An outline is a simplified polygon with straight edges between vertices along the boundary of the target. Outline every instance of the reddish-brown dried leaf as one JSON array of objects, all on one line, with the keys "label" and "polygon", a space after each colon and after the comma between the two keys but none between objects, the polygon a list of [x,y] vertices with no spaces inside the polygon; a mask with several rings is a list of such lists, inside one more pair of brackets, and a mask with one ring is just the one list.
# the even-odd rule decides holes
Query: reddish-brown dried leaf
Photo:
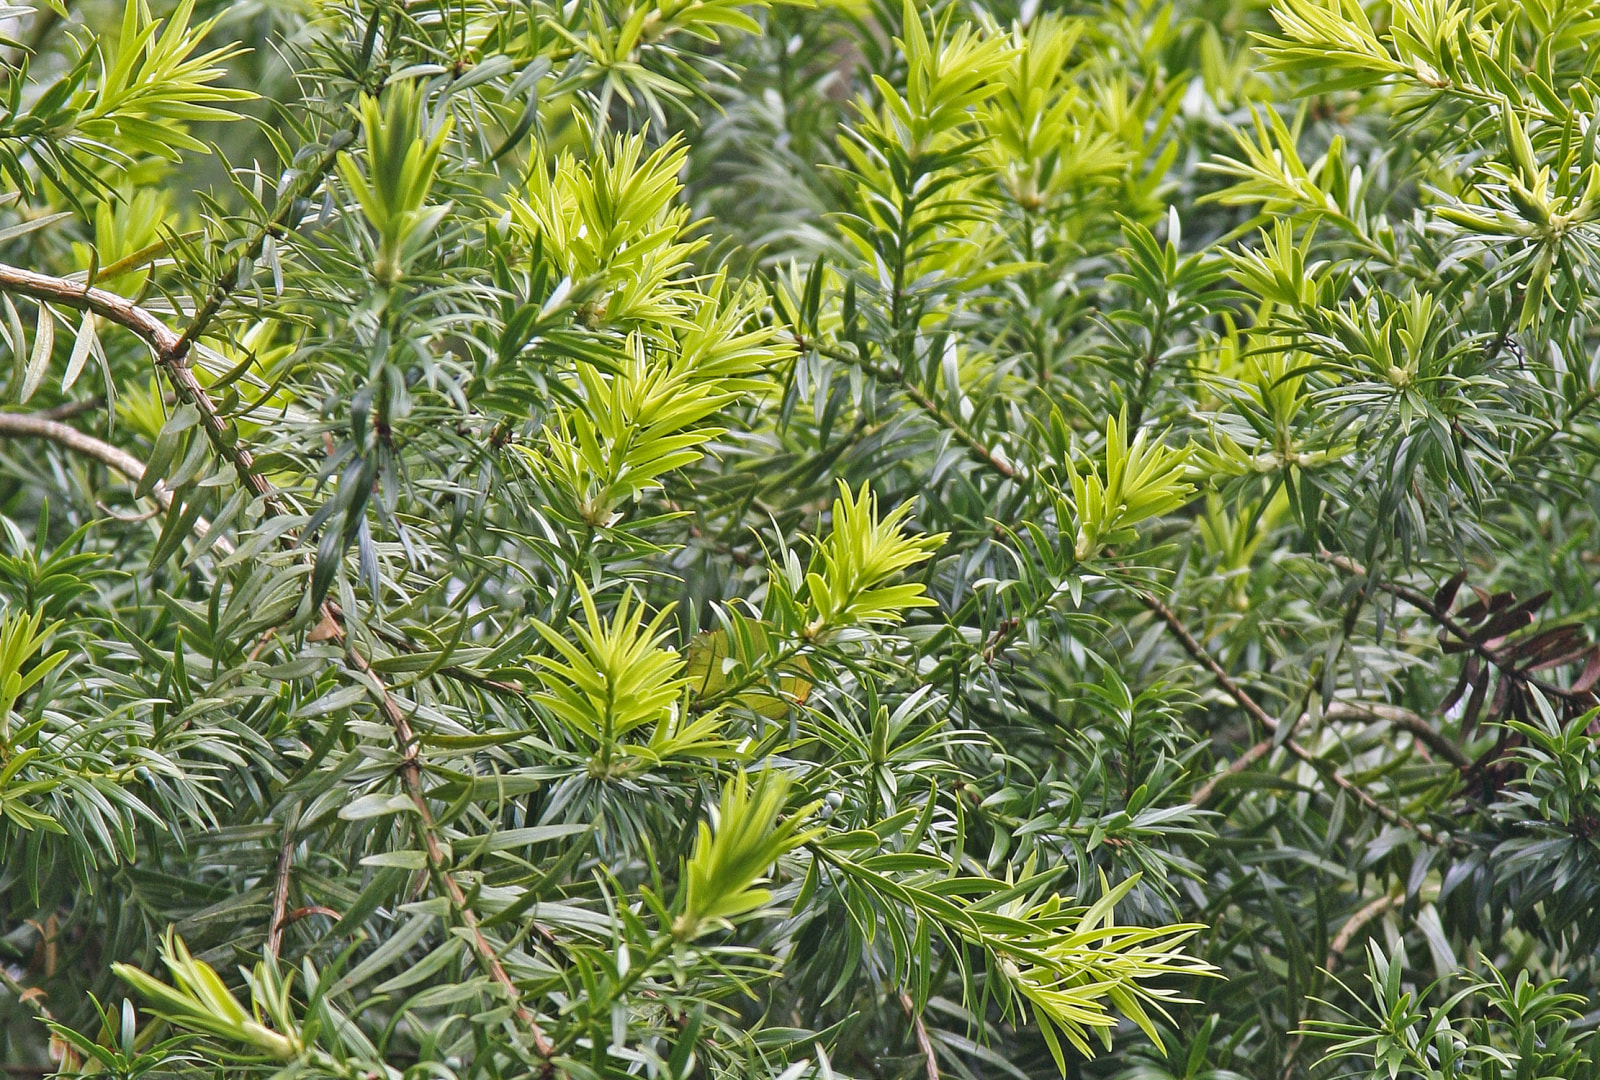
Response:
[{"label": "reddish-brown dried leaf", "polygon": [[1548,600],[1551,594],[1546,591],[1491,618],[1472,633],[1472,639],[1481,643],[1496,638],[1502,637],[1516,630],[1532,624],[1534,620],[1534,612]]},{"label": "reddish-brown dried leaf", "polygon": [[1587,631],[1581,625],[1569,624],[1544,630],[1516,643],[1513,653],[1517,660],[1532,670],[1558,662],[1552,659],[1583,652],[1588,644]]},{"label": "reddish-brown dried leaf", "polygon": [[1492,680],[1490,674],[1486,673],[1475,682],[1472,693],[1469,698],[1462,717],[1461,730],[1463,736],[1469,735],[1476,727],[1489,684]]},{"label": "reddish-brown dried leaf", "polygon": [[1521,703],[1515,694],[1516,681],[1503,675],[1497,681],[1496,690],[1487,714],[1491,720],[1500,720],[1514,714],[1514,707]]},{"label": "reddish-brown dried leaf", "polygon": [[1591,692],[1600,680],[1600,647],[1591,649],[1583,669],[1577,680],[1573,683],[1571,689],[1577,693],[1586,693]]},{"label": "reddish-brown dried leaf", "polygon": [[1465,571],[1460,571],[1454,575],[1441,585],[1434,595],[1433,602],[1436,609],[1443,612],[1448,612],[1456,597],[1460,587],[1465,578]]},{"label": "reddish-brown dried leaf", "polygon": [[1454,687],[1441,704],[1440,712],[1448,712],[1459,701],[1469,685],[1471,685],[1479,669],[1479,658],[1474,654],[1464,662]]},{"label": "reddish-brown dried leaf", "polygon": [[1486,616],[1502,609],[1515,600],[1511,593],[1489,594],[1476,586],[1469,586],[1477,598],[1474,602],[1461,609],[1455,616],[1458,620],[1469,624],[1478,622]]}]

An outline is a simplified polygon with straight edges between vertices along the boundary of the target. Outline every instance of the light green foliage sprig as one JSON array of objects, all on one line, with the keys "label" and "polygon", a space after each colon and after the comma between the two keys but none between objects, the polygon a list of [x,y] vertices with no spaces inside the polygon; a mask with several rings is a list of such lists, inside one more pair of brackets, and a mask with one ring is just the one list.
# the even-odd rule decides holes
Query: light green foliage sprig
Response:
[{"label": "light green foliage sprig", "polygon": [[770,891],[758,885],[768,870],[783,856],[819,834],[804,827],[817,803],[784,813],[791,784],[779,773],[765,770],[752,783],[739,773],[723,788],[714,824],[700,823],[693,853],[685,864],[679,914],[671,927],[673,935],[681,939],[693,939],[715,927],[729,925],[729,920],[764,907],[771,899]]},{"label": "light green foliage sprig", "polygon": [[[575,643],[541,622],[535,625],[556,656],[536,658],[544,691],[534,697],[552,712],[560,724],[590,748],[589,771],[597,777],[608,778],[682,754],[712,757],[728,753],[731,745],[719,737],[721,724],[715,713],[684,723],[685,660],[676,650],[662,645],[662,626],[672,612],[668,606],[646,623],[644,605],[625,593],[609,623],[603,621],[587,588],[580,583],[578,591],[588,625],[573,628]],[[650,728],[650,741],[642,746],[627,736],[641,728]]]},{"label": "light green foliage sprig", "polygon": [[[0,121],[0,167],[10,184],[28,197],[36,196],[41,179],[77,205],[105,194],[109,182],[147,157],[176,163],[185,154],[204,154],[209,147],[190,132],[192,124],[232,120],[237,114],[230,107],[256,96],[245,88],[218,84],[242,55],[240,42],[205,50],[202,45],[218,22],[217,18],[194,24],[194,0],[184,0],[162,18],[155,17],[148,2],[127,2],[120,13],[107,12],[106,34],[75,38],[66,34],[67,52],[53,78],[34,82],[27,65],[9,70],[3,78],[9,100]],[[46,5],[34,18],[53,20],[64,17]]]},{"label": "light green foliage sprig", "polygon": [[855,495],[841,484],[841,495],[833,503],[832,528],[817,545],[805,579],[805,604],[810,616],[804,635],[813,639],[846,626],[898,621],[910,609],[935,605],[921,583],[889,584],[891,579],[937,552],[945,536],[905,536],[901,525],[913,507],[908,502],[883,515],[878,514],[876,497],[864,485]]},{"label": "light green foliage sprig", "polygon": [[1068,472],[1079,526],[1072,553],[1079,561],[1090,559],[1106,546],[1120,544],[1138,535],[1134,527],[1143,520],[1168,514],[1184,505],[1194,489],[1183,477],[1186,451],[1167,448],[1158,439],[1147,443],[1148,434],[1142,430],[1129,441],[1125,414],[1119,424],[1118,419],[1108,419],[1105,434],[1105,461],[1103,473],[1097,462],[1081,472],[1075,469]]},{"label": "light green foliage sprig", "polygon": [[647,154],[643,133],[628,137],[618,136],[598,162],[581,162],[569,153],[557,157],[553,170],[540,166],[531,171],[526,199],[514,198],[509,205],[513,223],[531,239],[537,237],[564,277],[576,284],[596,279],[605,292],[594,302],[589,319],[623,328],[669,328],[686,315],[673,281],[687,269],[687,259],[700,245],[682,238],[689,221],[688,209],[676,200],[681,189],[678,177],[686,157],[686,148],[670,142]]},{"label": "light green foliage sprig", "polygon": [[422,245],[448,214],[448,206],[430,207],[426,205],[451,128],[450,118],[445,118],[431,135],[422,131],[421,103],[412,83],[399,83],[388,90],[382,103],[372,97],[362,97],[360,111],[368,168],[365,175],[347,153],[338,160],[338,172],[380,238],[372,272],[379,285],[391,286],[401,277],[408,254]]},{"label": "light green foliage sprig", "polygon": [[186,945],[169,931],[161,945],[161,955],[172,982],[167,984],[132,966],[117,964],[112,969],[154,1007],[158,1016],[181,1028],[200,1032],[281,1062],[291,1061],[306,1050],[297,1035],[291,1002],[292,980],[280,978],[272,966],[260,963],[248,977],[251,1005],[248,1011],[210,965],[193,957]]}]

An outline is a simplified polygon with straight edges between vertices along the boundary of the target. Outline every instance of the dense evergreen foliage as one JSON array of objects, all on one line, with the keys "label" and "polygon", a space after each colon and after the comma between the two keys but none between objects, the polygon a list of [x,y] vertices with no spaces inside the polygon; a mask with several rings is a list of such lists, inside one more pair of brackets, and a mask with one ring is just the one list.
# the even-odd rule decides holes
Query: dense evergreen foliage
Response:
[{"label": "dense evergreen foliage", "polygon": [[1596,0],[942,0],[85,0],[0,7],[0,333],[6,356],[0,436],[0,1058],[14,1075],[338,1077],[342,1080],[574,1078],[1562,1078],[1600,1078],[1600,652],[1592,642],[1600,540],[1600,89]]}]

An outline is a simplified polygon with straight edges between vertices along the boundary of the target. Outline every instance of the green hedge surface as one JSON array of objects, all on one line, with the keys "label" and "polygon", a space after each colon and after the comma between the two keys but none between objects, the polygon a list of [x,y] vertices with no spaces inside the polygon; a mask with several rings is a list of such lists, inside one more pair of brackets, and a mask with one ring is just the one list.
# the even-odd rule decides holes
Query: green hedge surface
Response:
[{"label": "green hedge surface", "polygon": [[0,1065],[15,1078],[345,1080],[1600,1080],[1600,648],[1595,645],[1600,539],[1600,3],[1581,0],[13,0],[0,19]]}]

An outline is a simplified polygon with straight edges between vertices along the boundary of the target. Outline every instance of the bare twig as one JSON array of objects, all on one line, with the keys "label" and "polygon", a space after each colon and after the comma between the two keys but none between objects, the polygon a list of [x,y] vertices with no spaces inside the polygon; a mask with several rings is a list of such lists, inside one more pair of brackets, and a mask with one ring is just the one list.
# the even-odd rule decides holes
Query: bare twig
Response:
[{"label": "bare twig", "polygon": [[[1278,733],[1279,721],[1266,712],[1226,671],[1194,637],[1170,607],[1152,595],[1140,594],[1140,601],[1161,620],[1190,656],[1207,669],[1226,694],[1270,732]],[[1285,734],[1280,742],[1290,753],[1372,812],[1391,824],[1409,830],[1427,843],[1441,845],[1454,843],[1441,837],[1427,826],[1411,820],[1397,811],[1383,804],[1339,772],[1336,767],[1313,754]],[[1251,749],[1252,762],[1269,753],[1274,739]],[[1209,799],[1210,791],[1203,787],[1197,795],[1203,792]]]},{"label": "bare twig", "polygon": [[275,961],[279,955],[284,927],[287,923],[287,905],[295,837],[294,821],[285,822],[284,832],[275,870],[270,919],[265,947],[267,958]]},{"label": "bare twig", "polygon": [[91,398],[69,401],[49,409],[43,410],[36,414],[41,418],[62,421],[102,408],[106,403],[104,398],[98,395]]},{"label": "bare twig", "polygon": [[66,279],[47,276],[23,268],[0,264],[0,290],[64,307],[91,311],[102,319],[132,331],[149,346],[180,399],[195,408],[217,453],[232,463],[241,482],[275,514],[288,512],[281,495],[256,469],[252,455],[217,408],[186,362],[190,343],[170,329],[160,318],[132,301],[117,294]]},{"label": "bare twig", "polygon": [[1351,915],[1331,941],[1323,968],[1331,972],[1359,932],[1369,923],[1403,901],[1403,895],[1392,895],[1386,894],[1368,903]]},{"label": "bare twig", "polygon": [[940,1074],[934,1049],[921,1015],[916,1009],[909,993],[901,992],[898,999],[912,1024],[913,1033],[919,1049],[923,1057],[926,1080],[940,1080]]},{"label": "bare twig", "polygon": [[[71,451],[99,462],[137,483],[143,478],[145,467],[141,461],[121,449],[59,421],[32,414],[0,413],[0,437],[29,437],[46,439]],[[149,497],[164,511],[170,510],[173,500],[172,494],[159,480],[151,489]],[[208,519],[199,516],[193,526],[196,535],[203,536],[212,528]],[[234,553],[233,545],[224,537],[214,539],[215,546],[226,555]]]},{"label": "bare twig", "polygon": [[1402,707],[1388,704],[1351,701],[1337,701],[1330,704],[1324,712],[1324,718],[1332,720],[1363,720],[1383,722],[1410,734],[1430,750],[1460,770],[1471,768],[1472,759],[1463,751],[1419,715]]},{"label": "bare twig", "polygon": [[1276,742],[1274,737],[1270,736],[1252,746],[1232,762],[1223,772],[1212,777],[1193,793],[1189,801],[1194,807],[1204,807],[1213,798],[1220,783],[1226,778],[1234,776],[1246,771],[1271,752]]}]

